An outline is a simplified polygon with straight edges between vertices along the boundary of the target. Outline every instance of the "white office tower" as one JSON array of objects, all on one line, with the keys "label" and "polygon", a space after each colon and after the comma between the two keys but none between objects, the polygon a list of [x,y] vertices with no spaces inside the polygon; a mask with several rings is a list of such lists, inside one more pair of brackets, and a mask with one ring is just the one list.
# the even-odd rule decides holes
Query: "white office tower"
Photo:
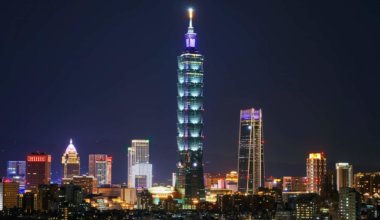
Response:
[{"label": "white office tower", "polygon": [[152,164],[149,163],[149,140],[132,140],[132,146],[128,148],[128,188],[148,188],[152,187]]},{"label": "white office tower", "polygon": [[338,192],[342,187],[353,187],[353,174],[352,165],[351,165],[348,163],[336,163],[336,172],[337,172],[336,176],[337,180],[336,179],[337,186],[337,188]]}]

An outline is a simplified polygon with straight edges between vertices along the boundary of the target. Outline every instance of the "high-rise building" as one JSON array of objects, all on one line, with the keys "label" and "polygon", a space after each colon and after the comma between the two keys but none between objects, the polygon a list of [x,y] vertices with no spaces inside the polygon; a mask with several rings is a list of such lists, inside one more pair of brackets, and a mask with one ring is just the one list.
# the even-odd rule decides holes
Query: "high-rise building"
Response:
[{"label": "high-rise building", "polygon": [[327,171],[326,164],[326,158],[323,153],[310,153],[308,158],[306,160],[307,185],[307,189],[309,193],[320,193],[321,185],[322,178],[326,175]]},{"label": "high-rise building", "polygon": [[66,149],[66,150],[62,157],[63,170],[64,170],[63,178],[73,178],[71,177],[80,175],[80,158],[74,145],[72,139],[70,139],[70,142]]},{"label": "high-rise building", "polygon": [[360,207],[361,203],[360,199],[360,195],[355,189],[347,187],[341,187],[339,191],[339,207],[340,219],[349,220],[353,220],[360,219]]},{"label": "high-rise building", "polygon": [[38,185],[41,184],[50,184],[51,176],[51,155],[50,155],[43,153],[38,152],[34,152],[32,153],[27,155],[26,166],[26,188],[31,190],[33,191],[37,190]]},{"label": "high-rise building", "polygon": [[98,186],[104,185],[107,184],[111,184],[112,174],[112,157],[108,155],[104,154],[90,154],[89,157],[89,174],[90,176],[94,176],[97,180]]},{"label": "high-rise building", "polygon": [[15,182],[19,183],[19,191],[20,193],[24,193],[25,189],[26,169],[26,162],[24,161],[8,161],[7,166],[7,178],[11,179],[14,183]]},{"label": "high-rise building", "polygon": [[256,194],[259,187],[262,187],[264,184],[264,149],[263,126],[262,113],[261,109],[250,108],[250,109],[241,110],[240,113],[239,145],[238,152],[238,191],[245,194]]},{"label": "high-rise building", "polygon": [[0,211],[4,209],[5,208],[11,208],[18,207],[19,184],[20,183],[9,181],[10,180],[5,180],[5,181],[0,182]]},{"label": "high-rise building", "polygon": [[152,164],[149,163],[149,140],[132,140],[132,145],[128,149],[128,188],[148,188],[152,187]]},{"label": "high-rise building", "polygon": [[335,188],[339,191],[341,187],[350,187],[350,189],[353,185],[353,174],[352,165],[351,165],[348,163],[336,163],[336,181],[337,187]]},{"label": "high-rise building", "polygon": [[202,54],[199,53],[196,47],[196,34],[192,25],[192,9],[189,9],[189,15],[190,21],[187,33],[185,35],[185,40],[186,46],[185,50],[178,58],[178,94],[177,99],[178,103],[177,116],[177,143],[179,155],[179,161],[177,164],[177,177],[176,188],[182,196],[184,207],[189,208],[196,203],[205,199],[205,192],[203,172],[203,115],[204,111],[203,106],[203,63],[204,59]]}]

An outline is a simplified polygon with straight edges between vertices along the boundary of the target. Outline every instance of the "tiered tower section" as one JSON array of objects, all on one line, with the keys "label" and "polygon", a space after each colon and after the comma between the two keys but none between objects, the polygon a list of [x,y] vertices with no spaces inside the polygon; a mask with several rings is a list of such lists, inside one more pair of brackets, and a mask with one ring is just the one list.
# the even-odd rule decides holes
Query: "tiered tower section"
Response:
[{"label": "tiered tower section", "polygon": [[184,207],[191,207],[204,200],[205,194],[203,175],[203,164],[202,160],[203,154],[203,101],[203,65],[204,57],[196,50],[196,34],[192,25],[192,9],[189,9],[189,15],[190,19],[188,31],[185,35],[186,49],[178,58],[178,103],[177,118],[178,116],[177,130],[178,134],[177,141],[179,157],[176,186],[177,190],[182,194]]}]

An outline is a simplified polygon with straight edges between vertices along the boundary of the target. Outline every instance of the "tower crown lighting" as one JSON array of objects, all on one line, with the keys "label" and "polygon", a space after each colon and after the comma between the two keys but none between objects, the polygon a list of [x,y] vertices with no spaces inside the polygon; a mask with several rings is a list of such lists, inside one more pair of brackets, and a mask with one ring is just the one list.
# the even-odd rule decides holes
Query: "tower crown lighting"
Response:
[{"label": "tower crown lighting", "polygon": [[321,159],[322,155],[321,153],[310,153],[309,155],[309,159]]}]

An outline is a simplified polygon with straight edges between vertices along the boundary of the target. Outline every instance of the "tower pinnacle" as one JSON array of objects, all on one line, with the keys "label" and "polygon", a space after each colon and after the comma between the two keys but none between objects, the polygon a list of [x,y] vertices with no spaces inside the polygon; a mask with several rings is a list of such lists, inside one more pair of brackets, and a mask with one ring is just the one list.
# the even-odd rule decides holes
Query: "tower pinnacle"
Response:
[{"label": "tower pinnacle", "polygon": [[188,9],[189,19],[189,30],[191,28],[192,29],[193,28],[192,23],[193,13],[193,9],[191,8]]},{"label": "tower pinnacle", "polygon": [[195,48],[196,40],[196,33],[194,32],[194,28],[192,24],[193,12],[193,8],[189,8],[188,10],[189,22],[188,30],[186,34],[185,33],[186,44],[186,48]]}]

